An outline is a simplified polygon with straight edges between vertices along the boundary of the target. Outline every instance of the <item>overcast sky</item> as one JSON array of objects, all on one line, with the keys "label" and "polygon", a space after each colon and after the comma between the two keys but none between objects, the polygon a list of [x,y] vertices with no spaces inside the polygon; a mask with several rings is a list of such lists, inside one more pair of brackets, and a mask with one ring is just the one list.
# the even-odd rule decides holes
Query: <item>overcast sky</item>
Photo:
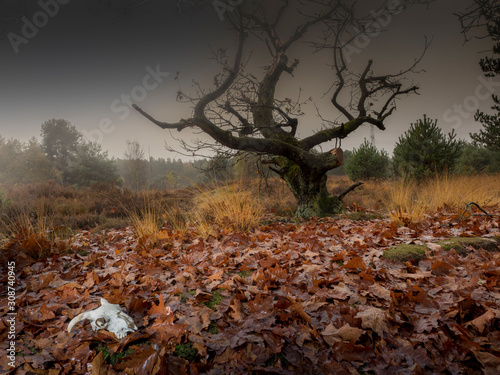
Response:
[{"label": "overcast sky", "polygon": [[[190,92],[192,80],[211,82],[213,63],[209,59],[211,47],[234,47],[234,37],[227,33],[227,19],[210,4],[194,14],[179,14],[175,5],[177,0],[151,0],[144,6],[145,0],[110,0],[111,7],[93,12],[88,9],[103,0],[0,0],[0,18],[3,29],[0,39],[0,136],[25,140],[33,136],[39,137],[41,123],[52,118],[62,118],[71,122],[90,139],[99,141],[112,156],[121,157],[125,151],[127,139],[137,140],[156,157],[179,157],[165,150],[165,142],[176,149],[174,137],[192,137],[191,133],[162,131],[127,106],[129,96],[160,120],[173,122],[190,114],[189,106],[175,101],[179,81],[184,90]],[[387,131],[375,131],[376,146],[391,152],[397,139],[414,122],[425,114],[438,120],[438,125],[447,133],[454,128],[462,139],[480,128],[472,119],[476,108],[488,110],[492,103],[490,93],[500,91],[498,82],[484,80],[478,62],[492,43],[487,40],[474,40],[464,45],[459,23],[453,13],[465,10],[470,0],[436,0],[429,8],[418,6],[391,16],[388,20],[387,31],[369,40],[354,45],[358,50],[352,56],[355,67],[373,57],[375,70],[382,74],[406,67],[422,52],[425,35],[433,41],[420,65],[421,73],[410,77],[420,85],[419,94],[403,98],[398,104],[397,110],[386,122]],[[322,95],[332,82],[332,75],[325,74],[326,55],[316,56],[305,47],[296,50],[300,62],[294,81],[284,81],[281,91],[294,98],[301,86],[303,97],[312,97],[324,115],[333,119],[337,115]],[[314,106],[303,108],[308,115],[299,122],[299,135],[305,136],[322,126]],[[363,127],[343,142],[343,149],[351,149],[370,136],[369,127]],[[8,21],[20,14],[26,17],[16,24]],[[122,11],[125,4],[138,6],[127,12]],[[175,80],[178,71],[180,79]]]}]

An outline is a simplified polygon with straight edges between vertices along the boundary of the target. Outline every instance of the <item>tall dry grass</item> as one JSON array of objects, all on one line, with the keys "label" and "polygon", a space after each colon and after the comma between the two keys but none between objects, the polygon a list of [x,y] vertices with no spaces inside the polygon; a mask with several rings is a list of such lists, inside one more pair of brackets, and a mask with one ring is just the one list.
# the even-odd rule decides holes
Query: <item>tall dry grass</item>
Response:
[{"label": "tall dry grass", "polygon": [[46,199],[42,197],[36,202],[34,212],[11,200],[10,205],[15,207],[13,216],[4,216],[0,217],[0,244],[6,250],[11,249],[17,253],[23,253],[35,259],[40,259],[55,254],[60,254],[67,251],[67,240],[72,234],[71,230],[68,232],[65,228],[61,229],[54,225],[53,218],[49,209]]},{"label": "tall dry grass", "polygon": [[241,181],[224,186],[220,186],[214,189],[210,190],[201,189],[193,201],[192,219],[198,232],[202,235],[213,235],[217,230],[242,231],[247,231],[258,225],[263,215],[264,211],[259,197],[255,194]]},{"label": "tall dry grass", "polygon": [[444,209],[457,214],[463,210],[467,203],[474,202],[483,207],[500,206],[500,175],[454,176],[443,175],[420,183],[412,182],[396,181],[388,185],[388,198],[386,198],[386,208],[391,219],[397,223],[404,224],[411,222],[418,222],[424,219],[427,214]]},{"label": "tall dry grass", "polygon": [[48,206],[48,201],[42,197],[29,209],[25,206],[15,201],[11,201],[10,204],[13,208],[13,216],[2,215],[0,218],[0,232],[9,237],[17,235],[21,227],[27,235],[33,235],[35,234],[46,237],[49,241],[55,239],[57,228],[54,224],[52,215]]},{"label": "tall dry grass", "polygon": [[143,207],[129,213],[129,221],[132,226],[137,237],[146,241],[152,246],[156,245],[159,239],[166,237],[167,229],[178,232],[187,231],[190,227],[202,236],[214,235],[220,230],[239,231],[247,231],[258,225],[263,215],[264,210],[259,197],[251,187],[241,181],[213,186],[199,186],[188,204],[164,204],[157,202],[149,195],[145,194]]},{"label": "tall dry grass", "polygon": [[159,231],[160,227],[160,222],[161,214],[157,208],[148,203],[141,209],[136,211],[131,212],[129,218],[130,222],[137,237],[141,238],[145,238],[150,237]]}]

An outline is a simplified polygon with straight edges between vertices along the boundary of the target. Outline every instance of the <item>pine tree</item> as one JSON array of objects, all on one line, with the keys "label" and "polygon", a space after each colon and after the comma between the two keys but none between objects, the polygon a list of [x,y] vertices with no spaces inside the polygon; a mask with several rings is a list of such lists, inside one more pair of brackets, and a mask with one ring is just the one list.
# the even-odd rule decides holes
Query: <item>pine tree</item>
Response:
[{"label": "pine tree", "polygon": [[75,126],[68,121],[63,119],[51,119],[44,122],[41,127],[42,144],[41,145],[44,152],[51,162],[53,167],[58,171],[60,181],[64,183],[68,183],[67,179],[68,165],[77,148],[82,136]]},{"label": "pine tree", "polygon": [[372,144],[365,139],[358,149],[354,149],[352,155],[346,162],[344,166],[345,172],[353,182],[365,179],[383,178],[388,176],[390,160],[388,154],[384,150],[380,151]]},{"label": "pine tree", "polygon": [[[478,6],[477,10],[478,14],[477,16],[479,20],[483,19],[486,26],[488,35],[491,37],[494,44],[492,51],[492,57],[485,57],[480,60],[480,66],[486,77],[494,77],[500,74],[500,4],[496,1],[475,0]],[[471,134],[471,138],[479,145],[483,145],[490,150],[500,152],[500,98],[496,95],[491,95],[495,104],[491,107],[496,113],[492,115],[477,111],[475,115],[475,120],[480,122],[484,128],[477,133]]]},{"label": "pine tree", "polygon": [[455,139],[456,135],[453,131],[446,136],[437,125],[437,120],[430,120],[425,114],[423,119],[419,119],[416,123],[412,123],[409,130],[404,133],[399,139],[394,150],[393,163],[395,174],[401,177],[419,179],[431,177],[437,173],[441,173],[448,170],[452,170],[460,153],[461,142]]}]

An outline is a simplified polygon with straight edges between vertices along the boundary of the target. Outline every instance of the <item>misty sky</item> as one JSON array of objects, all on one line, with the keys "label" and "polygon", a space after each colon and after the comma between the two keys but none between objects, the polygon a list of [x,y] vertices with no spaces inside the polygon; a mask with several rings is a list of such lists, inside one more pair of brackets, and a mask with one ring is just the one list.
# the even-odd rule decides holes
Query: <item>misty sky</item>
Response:
[{"label": "misty sky", "polygon": [[[180,82],[182,90],[190,92],[193,79],[205,82],[210,89],[215,65],[210,59],[210,47],[235,47],[235,38],[227,32],[228,23],[210,3],[196,13],[178,14],[175,0],[110,0],[110,7],[99,10],[88,9],[103,0],[0,0],[0,25],[3,29],[0,38],[0,136],[25,140],[33,136],[39,137],[41,123],[52,118],[65,118],[91,139],[99,141],[111,156],[121,157],[126,149],[126,139],[136,139],[155,157],[180,157],[165,150],[165,142],[178,149],[174,136],[189,139],[193,133],[161,130],[128,107],[128,97],[133,96],[141,106],[160,120],[173,122],[190,115],[190,106],[175,101]],[[495,90],[498,95],[500,83],[483,80],[478,61],[492,45],[488,39],[474,40],[464,45],[458,20],[452,13],[465,10],[469,0],[437,0],[428,8],[419,6],[391,16],[385,32],[358,46],[359,53],[353,54],[353,67],[361,66],[370,58],[374,59],[374,70],[381,74],[392,73],[411,64],[422,51],[425,35],[433,40],[419,68],[426,71],[409,77],[420,85],[419,94],[403,98],[398,104],[397,110],[386,122],[387,131],[375,131],[376,146],[391,152],[399,136],[415,121],[425,114],[438,120],[438,124],[446,133],[454,128],[462,139],[480,128],[472,119],[476,108],[488,110],[492,103],[490,93]],[[306,46],[293,50],[301,62],[297,68],[295,78],[284,80],[279,90],[287,96],[296,97],[301,86],[303,97],[312,97],[325,117],[335,119],[337,115],[323,94],[332,83],[333,75],[326,67],[326,54],[315,55]],[[313,105],[302,109],[308,114],[300,119],[298,136],[306,136],[322,125]],[[343,142],[343,148],[350,149],[370,137],[369,127],[365,125]],[[26,17],[16,24],[8,21],[20,13]],[[26,20],[43,25],[35,28],[26,26]],[[138,6],[123,13],[123,4]],[[174,79],[179,71],[179,80]]]}]

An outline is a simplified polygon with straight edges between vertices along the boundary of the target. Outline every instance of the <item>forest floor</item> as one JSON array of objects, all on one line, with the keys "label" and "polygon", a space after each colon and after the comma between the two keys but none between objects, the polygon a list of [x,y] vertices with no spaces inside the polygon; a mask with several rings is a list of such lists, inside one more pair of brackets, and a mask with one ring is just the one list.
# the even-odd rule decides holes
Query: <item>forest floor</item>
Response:
[{"label": "forest floor", "polygon": [[[446,249],[437,241],[450,237],[500,238],[500,218],[477,215],[458,220],[456,214],[440,210],[416,224],[397,225],[388,218],[366,218],[357,221],[345,216],[310,220],[302,223],[270,220],[247,232],[219,230],[213,235],[203,237],[187,227],[177,231],[167,226],[154,235],[139,238],[131,228],[79,232],[63,243],[20,234],[8,243],[2,254],[0,285],[10,286],[0,295],[0,373],[5,374],[389,374],[500,374],[500,247]],[[138,330],[121,339],[106,330],[94,332],[88,321],[78,323],[68,332],[68,322],[79,314],[99,307],[101,296],[117,305],[134,320]],[[398,244],[425,244],[425,259],[399,262],[384,258],[384,251]],[[66,250],[42,259],[30,258],[28,248],[38,246],[56,248],[62,245]],[[489,213],[499,215],[499,206],[487,208]]]}]

